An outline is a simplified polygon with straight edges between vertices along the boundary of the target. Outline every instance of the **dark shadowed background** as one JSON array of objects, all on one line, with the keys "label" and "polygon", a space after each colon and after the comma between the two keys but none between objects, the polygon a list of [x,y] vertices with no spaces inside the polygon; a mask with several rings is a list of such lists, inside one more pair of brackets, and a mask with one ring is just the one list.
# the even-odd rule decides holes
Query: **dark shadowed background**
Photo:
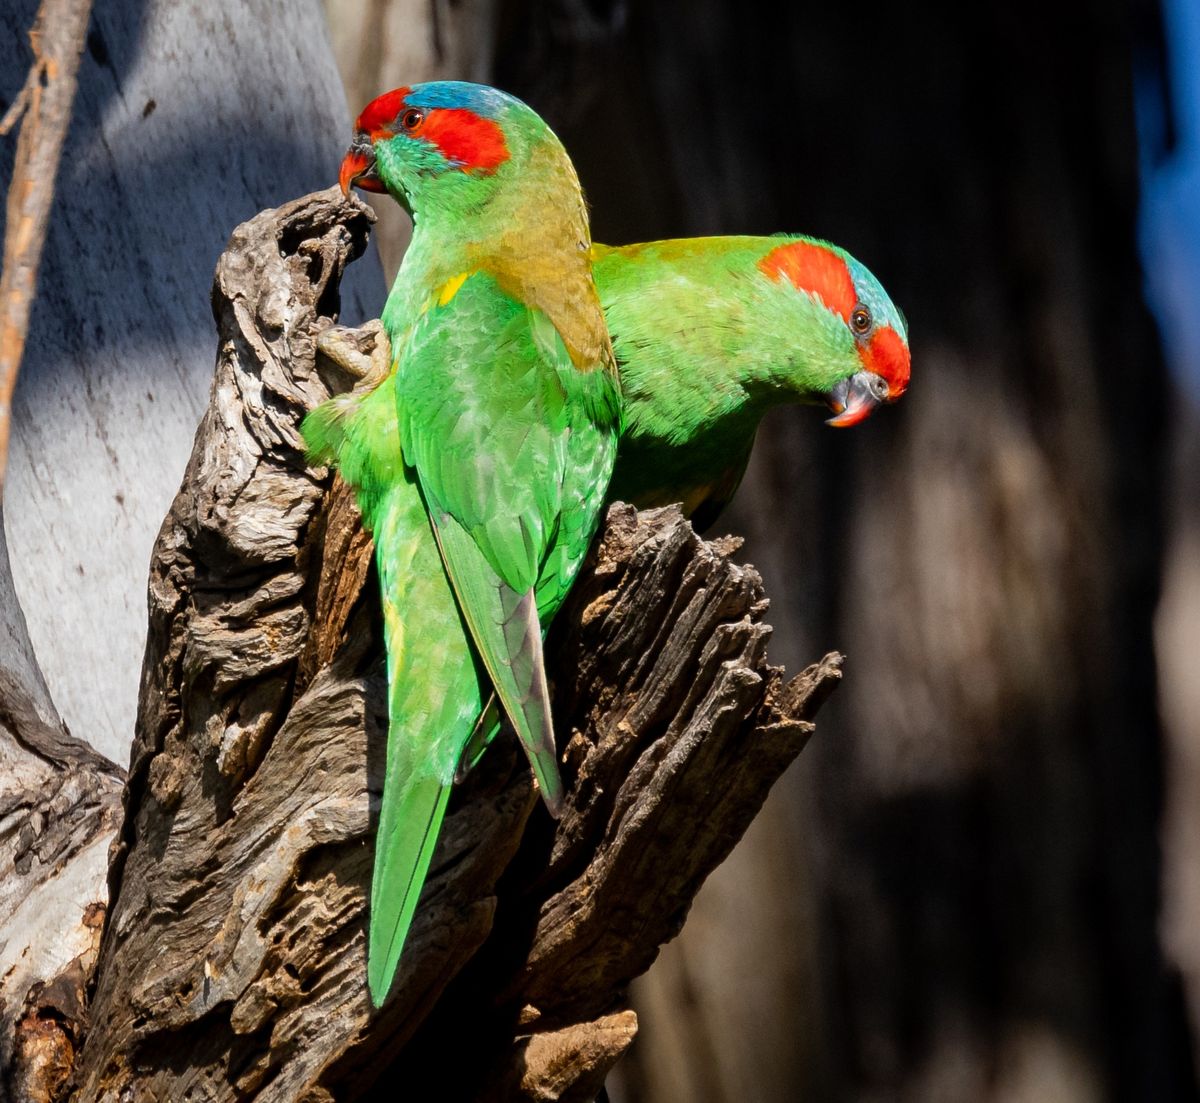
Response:
[{"label": "dark shadowed background", "polygon": [[[846,681],[823,713],[819,737],[778,787],[744,842],[704,889],[683,932],[635,990],[642,1035],[609,1083],[613,1101],[1176,1101],[1197,1097],[1194,1048],[1200,1008],[1200,708],[1196,696],[1200,606],[1196,424],[1195,260],[1197,112],[1186,34],[1200,35],[1184,0],[1162,12],[1153,0],[983,0],[946,16],[942,6],[644,0],[327,0],[328,38],[315,0],[198,4],[156,1],[96,12],[24,372],[7,510],[13,568],[52,694],[76,731],[114,755],[127,747],[137,667],[115,682],[140,649],[145,564],[155,529],[179,478],[212,368],[205,288],[227,232],[257,209],[332,181],[352,113],[381,90],[435,76],[489,80],[525,98],[553,124],[574,157],[591,203],[595,239],[612,243],[694,234],[809,232],[844,245],[878,276],[910,319],[914,382],[902,402],[849,432],[825,429],[815,409],[780,410],[766,420],[741,495],[717,527],[741,534],[772,595],[773,659],[794,671],[834,646],[848,654]],[[100,573],[115,563],[110,606],[88,605],[89,559],[67,564],[64,550],[84,542]],[[19,88],[28,57],[0,41],[0,96]],[[391,210],[379,234],[384,267],[394,271],[407,230]],[[359,317],[379,312],[384,283],[368,269],[353,294]],[[114,444],[104,434],[132,405],[153,432]],[[204,49],[167,50],[165,25],[191,19]],[[97,656],[93,623],[72,644],[71,625],[100,617],[120,657]],[[1149,285],[1180,373],[1173,381],[1142,291]],[[53,586],[38,582],[46,545],[66,566]],[[34,5],[23,1],[4,27],[28,27]],[[1149,199],[1138,253],[1140,169]],[[352,111],[341,101],[331,40]]]}]

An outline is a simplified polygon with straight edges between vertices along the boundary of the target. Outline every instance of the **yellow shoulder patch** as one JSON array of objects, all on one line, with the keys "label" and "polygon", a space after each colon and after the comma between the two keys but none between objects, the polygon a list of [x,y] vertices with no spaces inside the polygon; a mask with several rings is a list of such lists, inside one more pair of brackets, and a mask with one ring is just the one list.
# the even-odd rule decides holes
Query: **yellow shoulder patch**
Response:
[{"label": "yellow shoulder patch", "polygon": [[436,305],[440,307],[450,303],[466,281],[477,270],[468,270],[458,274],[445,282],[440,288],[436,289],[424,303],[421,309],[421,314],[425,314]]},{"label": "yellow shoulder patch", "polygon": [[445,306],[452,300],[472,273],[472,271],[465,271],[453,277],[441,286],[437,296],[438,306]]}]

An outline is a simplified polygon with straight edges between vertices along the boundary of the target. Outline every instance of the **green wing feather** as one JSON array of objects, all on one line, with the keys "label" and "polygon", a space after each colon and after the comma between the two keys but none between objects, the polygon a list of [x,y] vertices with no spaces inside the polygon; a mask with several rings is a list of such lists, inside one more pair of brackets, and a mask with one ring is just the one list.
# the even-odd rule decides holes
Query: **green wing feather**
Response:
[{"label": "green wing feather", "polygon": [[477,641],[485,668],[526,750],[544,800],[552,815],[557,817],[561,811],[563,788],[558,768],[541,643],[541,634],[532,587],[520,594],[500,580],[485,557],[453,517],[444,514],[435,525],[435,533],[472,637]]},{"label": "green wing feather", "polygon": [[[542,626],[568,586],[595,527],[598,503],[589,516],[575,516],[586,495],[578,488],[588,482],[590,495],[602,497],[615,451],[615,392],[608,405],[608,428],[595,425],[597,410],[585,402],[588,388],[603,388],[603,372],[581,373],[575,368],[559,335],[541,313],[513,300],[485,273],[474,273],[447,304],[430,309],[410,331],[396,369],[399,421],[405,454],[416,469],[445,565],[481,659],[528,755],[548,807],[557,815],[562,797],[542,651]],[[586,374],[601,377],[594,383],[579,383]],[[547,565],[557,581],[547,585]]]}]

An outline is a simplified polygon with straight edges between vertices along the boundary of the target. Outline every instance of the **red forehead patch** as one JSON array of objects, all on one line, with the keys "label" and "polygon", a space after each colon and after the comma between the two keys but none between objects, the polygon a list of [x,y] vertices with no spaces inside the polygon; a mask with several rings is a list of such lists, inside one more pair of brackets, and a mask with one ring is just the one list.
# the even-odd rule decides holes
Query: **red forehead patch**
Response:
[{"label": "red forehead patch", "polygon": [[495,122],[462,108],[441,108],[428,111],[424,123],[413,133],[434,144],[446,159],[466,170],[491,172],[510,157],[502,128]]},{"label": "red forehead patch", "polygon": [[405,86],[380,95],[364,108],[356,121],[356,129],[366,133],[373,138],[386,130],[390,132],[391,128],[404,106],[404,101],[411,91],[409,87]]},{"label": "red forehead patch", "polygon": [[845,262],[830,250],[810,242],[798,241],[778,246],[758,261],[758,268],[775,281],[785,276],[797,289],[819,296],[826,306],[847,321],[857,302],[857,293]]},{"label": "red forehead patch", "polygon": [[897,332],[888,325],[879,329],[867,344],[860,348],[860,357],[865,369],[879,375],[889,383],[888,401],[895,401],[903,394],[909,384],[911,365],[909,349]]},{"label": "red forehead patch", "polygon": [[[404,132],[433,144],[446,159],[464,170],[491,172],[510,157],[502,129],[497,123],[465,108],[418,108],[424,117],[417,125]],[[374,140],[389,138],[398,132],[398,122],[409,105],[404,102],[412,92],[409,87],[402,87],[380,95],[363,109],[356,122],[356,129],[367,134]]]}]

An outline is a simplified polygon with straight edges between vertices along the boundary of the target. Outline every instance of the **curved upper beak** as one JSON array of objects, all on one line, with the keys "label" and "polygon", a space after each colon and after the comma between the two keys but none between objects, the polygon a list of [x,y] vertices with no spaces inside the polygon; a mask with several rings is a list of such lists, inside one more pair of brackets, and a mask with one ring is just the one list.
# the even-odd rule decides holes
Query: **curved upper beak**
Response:
[{"label": "curved upper beak", "polygon": [[357,133],[341,164],[339,174],[339,184],[344,194],[349,196],[351,186],[356,186],[366,191],[385,192],[385,187],[377,172],[376,159],[372,141],[366,133]]},{"label": "curved upper beak", "polygon": [[835,415],[825,423],[835,427],[850,427],[866,419],[878,405],[887,400],[889,388],[887,382],[880,376],[872,372],[860,371],[836,383],[829,393],[828,403]]}]

